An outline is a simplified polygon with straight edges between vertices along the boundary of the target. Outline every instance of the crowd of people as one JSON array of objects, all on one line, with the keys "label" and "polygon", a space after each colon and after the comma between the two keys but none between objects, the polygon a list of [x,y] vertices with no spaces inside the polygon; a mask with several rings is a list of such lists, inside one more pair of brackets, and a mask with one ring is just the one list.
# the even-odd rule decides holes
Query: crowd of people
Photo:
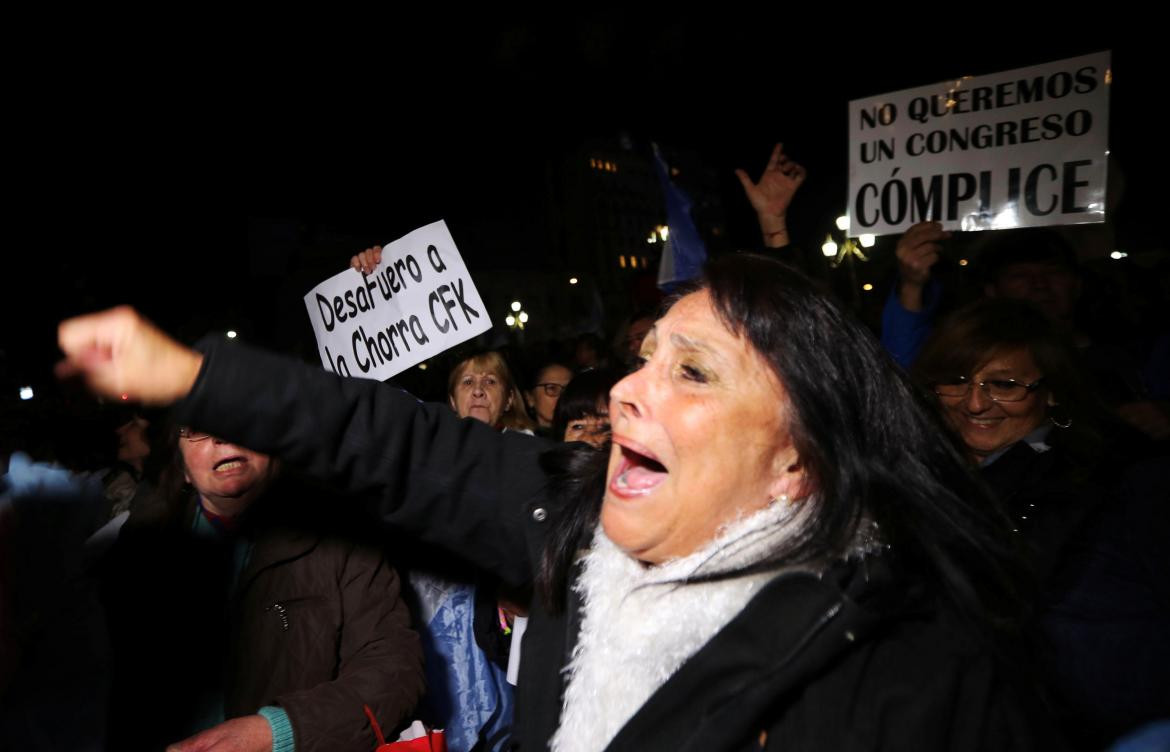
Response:
[{"label": "crowd of people", "polygon": [[[1170,387],[1162,339],[1137,357],[1084,326],[1078,311],[1082,272],[1075,254],[1051,231],[1000,232],[979,260],[979,288],[948,312],[937,269],[950,236],[936,222],[917,223],[900,238],[881,331],[874,333],[801,271],[786,216],[806,173],[776,145],[759,179],[737,173],[761,226],[761,247],[711,260],[702,276],[671,292],[658,312],[634,311],[610,340],[595,332],[526,357],[503,351],[470,352],[448,371],[445,403],[424,403],[394,386],[347,378],[215,337],[188,348],[127,307],[61,323],[62,374],[120,405],[103,413],[105,460],[68,449],[91,432],[4,454],[0,539],[4,540],[0,732],[12,749],[367,750],[416,721],[443,730],[449,750],[814,749],[1153,749],[1170,739],[1170,497]],[[357,252],[349,264],[368,274],[380,265],[380,247]]]}]

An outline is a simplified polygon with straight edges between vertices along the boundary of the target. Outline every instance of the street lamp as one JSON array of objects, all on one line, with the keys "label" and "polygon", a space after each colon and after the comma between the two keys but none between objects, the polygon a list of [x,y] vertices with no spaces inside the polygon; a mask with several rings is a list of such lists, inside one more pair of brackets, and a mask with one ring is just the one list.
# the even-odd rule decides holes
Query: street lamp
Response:
[{"label": "street lamp", "polygon": [[505,318],[505,323],[509,328],[523,330],[530,319],[529,314],[525,311],[520,309],[520,306],[514,302],[512,308],[516,315],[508,314]]},{"label": "street lamp", "polygon": [[822,244],[821,249],[824,256],[833,259],[830,264],[834,269],[841,264],[847,257],[855,257],[862,261],[869,260],[862,249],[872,247],[876,241],[875,235],[865,234],[856,239],[848,235],[850,220],[847,215],[841,215],[835,219],[836,228],[846,236],[840,244],[835,241],[831,232],[827,234],[826,241]]}]

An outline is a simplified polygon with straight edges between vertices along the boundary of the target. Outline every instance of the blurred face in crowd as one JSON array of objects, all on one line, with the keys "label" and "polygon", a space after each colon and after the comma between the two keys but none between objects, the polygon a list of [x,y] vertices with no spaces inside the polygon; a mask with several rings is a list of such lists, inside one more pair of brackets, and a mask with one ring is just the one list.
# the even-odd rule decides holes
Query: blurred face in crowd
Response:
[{"label": "blurred face in crowd", "polygon": [[498,425],[502,414],[511,407],[510,387],[497,371],[479,366],[473,361],[466,361],[458,367],[450,396],[450,405],[461,418],[474,418],[494,427]]},{"label": "blurred face in crowd", "polygon": [[985,292],[990,296],[1026,301],[1034,306],[1053,322],[1068,323],[1072,321],[1076,303],[1080,293],[1080,282],[1075,272],[1063,264],[1054,262],[1024,262],[1007,265],[1003,268],[993,284],[987,286]]},{"label": "blurred face in crowd", "polygon": [[576,344],[574,356],[574,364],[578,370],[597,367],[600,360],[600,354],[594,342],[589,339],[581,339]]},{"label": "blurred face in crowd", "polygon": [[978,386],[978,382],[986,382],[993,391],[998,381],[1001,390],[1011,382],[1020,385],[1028,385],[1039,381],[1043,375],[1027,349],[995,350],[974,373],[967,376],[967,390],[964,396],[947,396],[940,394],[939,398],[948,421],[959,434],[972,456],[979,462],[1021,440],[1044,423],[1047,418],[1049,403],[1048,391],[1041,386],[1027,393],[1017,387],[1023,397],[1017,401],[993,400],[987,390]]},{"label": "blurred face in crowd", "polygon": [[572,379],[572,372],[566,367],[556,364],[552,364],[542,369],[537,376],[537,382],[528,393],[529,404],[540,427],[547,427],[552,424],[556,404],[564,388]]},{"label": "blurred face in crowd", "polygon": [[626,348],[627,352],[630,357],[637,357],[640,352],[642,343],[647,334],[654,325],[654,319],[650,317],[645,317],[634,320],[630,325],[626,335]]},{"label": "blurred face in crowd", "polygon": [[610,441],[611,431],[607,402],[602,402],[598,404],[595,412],[570,421],[566,424],[563,440],[567,442],[578,441],[587,443],[597,448],[602,448]]},{"label": "blurred face in crowd", "polygon": [[146,430],[149,426],[149,422],[140,416],[136,416],[115,430],[118,440],[117,459],[136,468],[141,472],[144,460],[149,456],[151,450],[146,435]]},{"label": "blurred face in crowd", "polygon": [[682,297],[655,326],[642,344],[642,366],[613,387],[610,396],[612,447],[600,520],[608,537],[632,557],[653,564],[690,554],[713,539],[724,524],[759,510],[784,493],[794,500],[802,496],[804,476],[789,430],[790,403],[785,390],[767,361],[743,338],[730,332],[716,314],[706,290]]},{"label": "blurred face in crowd", "polygon": [[275,475],[277,464],[270,457],[205,434],[195,433],[185,429],[181,434],[179,447],[184,465],[186,479],[197,491],[210,511],[224,516],[236,516],[264,492]]}]

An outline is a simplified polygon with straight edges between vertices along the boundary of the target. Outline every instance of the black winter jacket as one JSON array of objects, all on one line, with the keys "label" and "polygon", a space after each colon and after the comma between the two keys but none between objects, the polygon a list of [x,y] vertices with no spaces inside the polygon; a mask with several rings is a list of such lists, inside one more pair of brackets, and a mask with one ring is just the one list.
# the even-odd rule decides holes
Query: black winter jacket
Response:
[{"label": "black winter jacket", "polygon": [[[913,750],[1050,749],[1026,687],[1015,681],[967,627],[889,568],[880,556],[842,565],[821,576],[790,574],[775,579],[640,708],[607,748],[614,750]],[[531,436],[495,432],[478,421],[457,419],[446,406],[421,403],[404,392],[365,379],[344,379],[281,358],[217,341],[204,346],[205,360],[193,390],[178,407],[183,422],[279,457],[362,496],[376,516],[433,544],[455,551],[515,586],[530,584],[543,552],[546,536],[562,517],[564,500],[553,498],[538,458],[550,445]],[[555,615],[535,602],[525,642],[519,683],[515,739],[522,750],[544,750],[559,722],[564,666],[578,634],[578,606],[570,593],[568,610]]]},{"label": "black winter jacket", "polygon": [[[105,569],[105,595],[115,650],[115,679],[111,710],[110,749],[157,750],[207,726],[221,709],[228,719],[255,713],[263,705],[278,705],[288,713],[298,752],[323,752],[373,748],[377,741],[362,707],[368,704],[388,733],[408,721],[423,691],[422,651],[405,603],[399,596],[399,578],[378,548],[357,542],[349,535],[325,535],[325,510],[319,505],[315,514],[305,514],[302,491],[289,482],[279,482],[244,515],[238,537],[251,543],[245,550],[232,541],[211,540],[191,534],[198,499],[144,506],[130,515]],[[241,569],[236,559],[243,549],[249,554]]]}]

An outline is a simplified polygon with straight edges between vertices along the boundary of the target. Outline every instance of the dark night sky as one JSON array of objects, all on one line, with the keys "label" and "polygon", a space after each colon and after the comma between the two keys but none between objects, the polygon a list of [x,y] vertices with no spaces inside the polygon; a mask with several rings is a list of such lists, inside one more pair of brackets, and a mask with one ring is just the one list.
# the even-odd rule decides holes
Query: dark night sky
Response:
[{"label": "dark night sky", "polygon": [[1127,177],[1126,198],[1117,220],[1119,239],[1133,247],[1165,244],[1155,233],[1165,164],[1151,111],[1166,73],[1145,45],[1100,27],[1072,36],[1014,19],[1009,26],[952,39],[944,29],[849,38],[829,24],[720,23],[700,19],[650,23],[483,24],[452,32],[439,25],[380,26],[370,39],[322,27],[311,32],[259,25],[234,38],[230,57],[213,43],[150,42],[147,50],[102,49],[104,55],[65,66],[49,82],[20,79],[9,114],[19,132],[10,151],[9,266],[3,293],[9,315],[3,345],[9,370],[40,374],[53,357],[54,324],[61,316],[118,302],[133,302],[167,323],[205,305],[247,295],[272,295],[283,269],[270,263],[274,239],[257,239],[248,218],[283,216],[370,240],[389,240],[440,216],[447,219],[470,267],[516,267],[540,252],[540,217],[546,154],[568,151],[585,139],[627,133],[640,145],[652,140],[698,152],[723,176],[731,239],[742,245],[755,243],[754,228],[731,171],[740,166],[756,173],[777,139],[810,170],[792,221],[797,239],[812,243],[844,205],[846,171],[846,107],[849,100],[969,74],[978,75],[1111,48],[1113,52],[1111,146]]}]

